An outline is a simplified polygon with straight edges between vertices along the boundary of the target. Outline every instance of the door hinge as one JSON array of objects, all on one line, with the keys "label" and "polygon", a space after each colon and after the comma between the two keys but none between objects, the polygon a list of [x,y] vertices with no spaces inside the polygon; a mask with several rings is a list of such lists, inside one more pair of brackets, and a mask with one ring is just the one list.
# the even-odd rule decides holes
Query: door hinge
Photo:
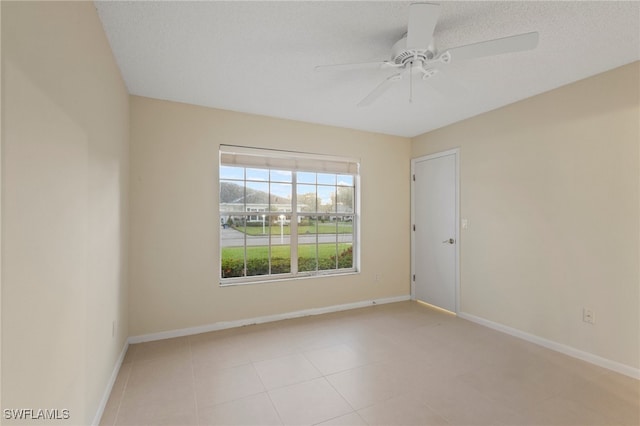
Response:
[{"label": "door hinge", "polygon": [[416,231],[416,227],[414,223],[413,227],[413,231]]},{"label": "door hinge", "polygon": [[414,274],[413,274],[413,279],[414,283],[416,279],[416,275]]},{"label": "door hinge", "polygon": [[413,179],[414,183],[416,180],[416,176],[417,175],[413,174]]}]

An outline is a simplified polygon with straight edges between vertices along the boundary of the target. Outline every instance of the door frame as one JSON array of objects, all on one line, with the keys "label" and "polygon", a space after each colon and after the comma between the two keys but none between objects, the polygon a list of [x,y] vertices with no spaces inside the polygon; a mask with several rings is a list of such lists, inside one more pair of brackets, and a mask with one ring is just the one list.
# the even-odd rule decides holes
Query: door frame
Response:
[{"label": "door frame", "polygon": [[455,235],[456,242],[455,247],[455,313],[457,314],[460,310],[460,245],[461,241],[460,228],[460,147],[411,159],[411,174],[410,178],[411,186],[411,275],[410,279],[411,291],[411,299],[416,301],[415,294],[415,282],[414,278],[416,261],[415,256],[415,232],[413,228],[416,219],[415,214],[415,183],[413,179],[416,163],[433,159],[450,155],[454,155],[455,161]]}]

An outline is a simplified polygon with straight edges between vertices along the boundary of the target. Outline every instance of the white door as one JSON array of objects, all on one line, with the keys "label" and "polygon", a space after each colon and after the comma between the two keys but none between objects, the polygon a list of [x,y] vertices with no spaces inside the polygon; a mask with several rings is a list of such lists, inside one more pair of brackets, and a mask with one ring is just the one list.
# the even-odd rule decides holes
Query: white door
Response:
[{"label": "white door", "polygon": [[413,298],[434,305],[452,312],[457,312],[458,230],[458,181],[458,150],[453,150],[412,160],[412,220],[414,228],[412,242],[412,265],[413,279],[412,294]]}]

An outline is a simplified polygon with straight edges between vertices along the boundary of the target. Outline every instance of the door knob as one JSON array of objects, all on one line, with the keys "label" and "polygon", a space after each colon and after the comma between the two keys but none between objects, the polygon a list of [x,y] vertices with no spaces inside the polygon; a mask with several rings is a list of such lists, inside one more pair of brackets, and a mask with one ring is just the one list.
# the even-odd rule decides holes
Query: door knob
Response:
[{"label": "door knob", "polygon": [[452,238],[449,239],[442,242],[444,243],[453,244],[455,243],[455,240]]}]

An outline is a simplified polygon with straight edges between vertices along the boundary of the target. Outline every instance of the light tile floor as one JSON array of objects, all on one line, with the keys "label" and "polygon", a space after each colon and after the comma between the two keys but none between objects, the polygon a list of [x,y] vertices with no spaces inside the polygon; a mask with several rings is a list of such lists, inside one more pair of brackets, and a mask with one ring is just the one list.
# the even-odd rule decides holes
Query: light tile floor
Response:
[{"label": "light tile floor", "polygon": [[486,425],[640,425],[640,382],[630,378],[563,355],[441,312],[415,302],[403,302],[342,312],[227,330],[130,346],[101,421],[105,425]]}]

